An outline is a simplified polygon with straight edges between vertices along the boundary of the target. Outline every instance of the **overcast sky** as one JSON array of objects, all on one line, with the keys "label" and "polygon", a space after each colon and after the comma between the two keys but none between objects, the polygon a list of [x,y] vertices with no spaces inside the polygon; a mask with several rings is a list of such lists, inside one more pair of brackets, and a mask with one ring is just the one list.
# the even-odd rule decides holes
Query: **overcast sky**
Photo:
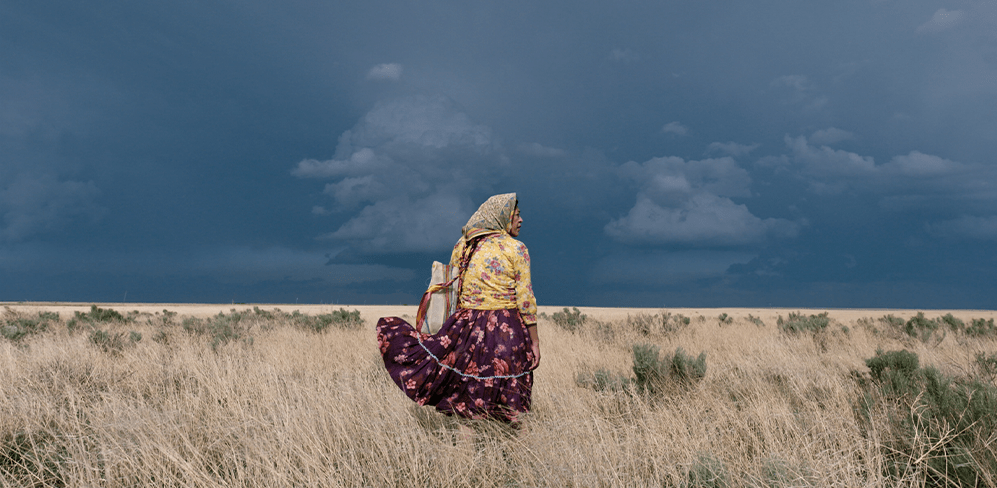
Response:
[{"label": "overcast sky", "polygon": [[0,4],[0,301],[30,300],[327,303],[415,303],[425,288],[432,260],[446,261],[462,226],[480,203],[494,193],[518,192],[524,224],[520,238],[531,250],[536,297],[541,305],[997,308],[997,1],[878,0],[717,2],[573,1],[242,1],[52,2],[9,0]]}]

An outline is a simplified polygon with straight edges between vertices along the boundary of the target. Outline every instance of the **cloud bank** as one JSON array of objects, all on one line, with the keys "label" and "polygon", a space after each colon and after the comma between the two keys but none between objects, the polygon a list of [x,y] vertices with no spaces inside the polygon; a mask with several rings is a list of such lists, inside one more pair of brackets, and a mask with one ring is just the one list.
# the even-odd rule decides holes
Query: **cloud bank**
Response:
[{"label": "cloud bank", "polygon": [[504,151],[488,127],[473,122],[453,100],[440,96],[416,96],[378,103],[350,130],[341,134],[334,158],[323,161],[308,159],[299,162],[291,173],[297,177],[331,180],[323,191],[334,201],[331,210],[321,207],[312,213],[347,212],[359,211],[336,230],[322,236],[328,240],[349,244],[355,253],[366,254],[442,251],[452,246],[465,219],[476,209],[470,195],[486,190],[509,163]]},{"label": "cloud bank", "polygon": [[616,241],[628,244],[661,245],[675,244],[714,247],[755,245],[763,243],[768,236],[792,237],[797,232],[797,225],[787,220],[771,218],[763,219],[752,214],[745,205],[735,203],[730,197],[750,197],[751,180],[747,172],[729,157],[696,161],[686,161],[677,157],[652,158],[641,164],[631,161],[621,166],[619,172],[623,178],[639,185],[635,204],[626,215],[612,220],[604,228],[606,234]]}]

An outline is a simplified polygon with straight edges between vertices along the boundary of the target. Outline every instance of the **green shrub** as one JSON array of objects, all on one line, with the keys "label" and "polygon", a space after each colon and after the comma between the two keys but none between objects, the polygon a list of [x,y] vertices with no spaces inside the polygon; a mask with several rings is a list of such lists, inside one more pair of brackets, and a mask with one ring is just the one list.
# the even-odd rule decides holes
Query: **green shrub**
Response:
[{"label": "green shrub", "polygon": [[905,333],[911,337],[919,338],[926,343],[939,327],[939,321],[927,319],[922,312],[918,312],[917,315],[908,320],[905,324],[904,329]]},{"label": "green shrub", "polygon": [[669,334],[682,329],[692,321],[688,318],[679,313],[674,315],[666,311],[660,313],[652,314],[640,313],[633,315],[628,315],[626,321],[627,327],[644,335],[649,335],[655,333]]},{"label": "green shrub", "polygon": [[67,327],[70,331],[74,331],[84,324],[94,328],[98,323],[118,322],[129,322],[134,320],[125,317],[118,312],[112,309],[103,309],[98,307],[93,303],[89,312],[74,312],[74,317],[67,322]]},{"label": "green shrub", "polygon": [[718,317],[719,324],[722,325],[728,325],[732,323],[734,318],[730,316],[726,313],[721,313]]},{"label": "green shrub", "polygon": [[43,332],[48,329],[50,323],[58,323],[60,319],[57,313],[51,312],[39,312],[33,316],[29,315],[26,316],[16,312],[8,307],[5,308],[3,319],[0,323],[0,336],[15,343],[27,336]]},{"label": "green shrub", "polygon": [[686,486],[690,488],[725,488],[731,486],[730,476],[723,462],[711,454],[707,453],[703,453],[698,456],[688,473]]},{"label": "green shrub", "polygon": [[874,357],[866,360],[866,365],[870,368],[872,380],[879,382],[882,388],[886,388],[892,396],[898,396],[910,393],[916,393],[915,386],[918,382],[919,360],[916,354],[906,350],[884,352],[878,349]]},{"label": "green shrub", "polygon": [[634,384],[638,390],[653,393],[661,392],[668,381],[684,384],[690,384],[698,382],[705,377],[706,369],[706,356],[704,351],[695,360],[688,356],[681,347],[677,348],[675,354],[664,358],[659,358],[660,351],[657,346],[645,344],[633,345],[633,370],[635,375]]},{"label": "green shrub", "polygon": [[[205,335],[210,337],[213,351],[227,343],[240,340],[247,344],[251,344],[255,341],[249,333],[250,329],[255,326],[265,329],[274,325],[275,322],[286,322],[296,327],[313,332],[324,332],[330,327],[355,330],[364,326],[359,310],[348,311],[342,308],[327,314],[311,315],[302,314],[298,310],[288,314],[279,309],[265,310],[254,307],[240,312],[232,308],[228,314],[222,313],[207,319],[188,317],[182,321],[181,326],[187,332],[196,335]],[[161,339],[165,340],[165,333]]]},{"label": "green shrub", "polygon": [[[258,306],[254,306],[253,311],[256,316],[263,319],[274,319],[274,312],[269,311],[260,309]],[[280,310],[275,308],[275,312],[279,314]]]},{"label": "green shrub", "polygon": [[887,474],[898,479],[916,468],[908,464],[918,458],[927,464],[924,483],[931,486],[980,486],[988,480],[989,473],[997,472],[997,459],[994,455],[992,435],[997,424],[997,387],[971,379],[958,379],[946,376],[933,367],[920,367],[917,355],[905,350],[885,352],[877,351],[876,356],[865,361],[870,368],[874,389],[866,395],[868,404],[880,399],[887,409],[891,409],[890,422],[892,437],[887,439],[883,446]]},{"label": "green shrub", "polygon": [[[183,320],[181,326],[186,332],[196,335],[205,335],[210,336],[211,340],[210,344],[213,351],[217,351],[218,347],[233,341],[242,339],[246,331],[246,326],[243,322],[250,312],[242,313],[233,310],[231,314],[220,313],[207,319],[201,319],[193,317],[188,317]],[[245,341],[250,344],[253,340],[246,336]]]},{"label": "green shrub", "polygon": [[117,354],[121,352],[125,346],[124,333],[112,333],[98,329],[94,329],[89,336],[89,341],[105,352]]},{"label": "green shrub", "polygon": [[181,321],[181,326],[186,332],[197,335],[201,335],[206,332],[205,321],[201,319],[194,317],[186,317]]},{"label": "green shrub", "polygon": [[978,337],[997,335],[997,329],[995,327],[993,318],[986,320],[981,318],[979,319],[972,319],[971,324],[965,331],[967,335]]},{"label": "green shrub", "polygon": [[950,313],[949,313],[938,319],[943,323],[949,326],[949,329],[954,332],[961,332],[965,330],[965,324],[962,320],[955,317]]},{"label": "green shrub", "polygon": [[227,315],[220,313],[206,321],[206,327],[212,337],[211,347],[214,351],[220,346],[241,338],[245,328],[241,323],[245,315],[236,312]]},{"label": "green shrub", "polygon": [[824,330],[830,323],[827,311],[816,315],[806,316],[798,312],[790,312],[787,320],[784,320],[781,315],[777,319],[777,325],[781,331],[791,334],[795,334],[803,332],[819,332]]},{"label": "green shrub", "polygon": [[997,353],[993,353],[988,356],[983,353],[977,353],[975,356],[975,363],[980,377],[994,383],[997,379]]},{"label": "green shrub", "polygon": [[102,322],[122,322],[126,320],[120,313],[112,309],[103,309],[93,304],[89,313],[75,312],[75,318],[81,320],[95,323]]},{"label": "green shrub", "polygon": [[671,378],[686,383],[694,383],[704,379],[706,372],[706,357],[705,352],[701,352],[699,356],[695,359],[686,355],[683,349],[679,347],[671,358],[671,366],[669,371]]},{"label": "green shrub", "polygon": [[363,323],[360,312],[359,310],[348,311],[342,308],[337,311],[334,311],[330,313],[332,319],[331,323],[342,329],[358,329],[362,327]]},{"label": "green shrub", "polygon": [[902,318],[896,317],[891,314],[889,314],[880,318],[879,321],[885,325],[890,326],[894,328],[902,328],[906,322]]},{"label": "green shrub", "polygon": [[314,316],[306,315],[296,311],[286,317],[296,326],[300,328],[318,333],[326,331],[330,326],[334,326],[339,329],[348,330],[359,330],[363,325],[359,310],[349,311],[341,308],[337,311],[334,311],[328,314],[321,314]]},{"label": "green shrub", "polygon": [[573,307],[571,311],[565,307],[562,312],[555,312],[552,317],[552,321],[557,325],[566,330],[573,332],[580,330],[587,320],[587,316],[581,313],[577,307]]},{"label": "green shrub", "polygon": [[633,357],[633,364],[632,369],[635,375],[634,383],[637,388],[642,391],[654,392],[660,389],[668,375],[668,370],[667,363],[660,360],[660,350],[658,346],[646,344],[633,345],[632,351]]},{"label": "green shrub", "polygon": [[749,314],[748,315],[747,320],[757,326],[762,327],[765,325],[763,321],[758,317],[754,317],[753,315]]},{"label": "green shrub", "polygon": [[642,393],[656,394],[664,391],[668,384],[690,385],[699,382],[706,376],[706,356],[704,352],[694,359],[686,354],[682,348],[677,348],[675,354],[661,358],[658,346],[646,344],[633,345],[633,361],[632,370],[635,376],[630,378],[601,369],[592,374],[576,374],[576,384],[600,391],[636,391]]}]

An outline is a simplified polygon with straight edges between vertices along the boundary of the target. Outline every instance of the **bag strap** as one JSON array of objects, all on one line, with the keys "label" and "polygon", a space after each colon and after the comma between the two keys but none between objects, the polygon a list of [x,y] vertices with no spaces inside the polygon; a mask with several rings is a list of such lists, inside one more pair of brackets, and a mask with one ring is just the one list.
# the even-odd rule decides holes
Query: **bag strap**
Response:
[{"label": "bag strap", "polygon": [[420,301],[419,307],[417,311],[415,328],[418,333],[421,333],[427,317],[429,301],[432,294],[451,287],[455,281],[458,283],[458,291],[463,283],[463,277],[469,265],[471,258],[476,251],[484,237],[491,234],[487,234],[473,238],[465,247],[461,261],[459,265],[459,271],[457,275],[445,283],[435,284],[430,285]]}]

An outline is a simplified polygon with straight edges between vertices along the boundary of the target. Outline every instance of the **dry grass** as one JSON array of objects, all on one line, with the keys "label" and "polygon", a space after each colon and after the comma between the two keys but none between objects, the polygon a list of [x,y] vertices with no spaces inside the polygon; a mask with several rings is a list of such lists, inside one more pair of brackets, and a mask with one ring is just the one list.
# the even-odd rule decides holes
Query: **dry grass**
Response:
[{"label": "dry grass", "polygon": [[[375,343],[372,317],[365,315],[365,329],[313,332],[261,317],[245,325],[244,337],[213,348],[210,340],[148,316],[132,323],[101,324],[111,333],[138,331],[144,339],[112,352],[96,347],[84,333],[55,327],[17,342],[0,341],[0,486],[684,486],[711,465],[725,472],[732,486],[922,486],[924,478],[915,462],[901,479],[884,479],[883,437],[888,429],[885,417],[863,423],[855,409],[866,360],[878,349],[910,349],[945,373],[966,374],[976,353],[997,351],[993,340],[950,337],[935,344],[878,332],[854,322],[833,323],[826,333],[791,336],[779,332],[771,319],[762,327],[736,315],[731,324],[696,317],[679,331],[646,335],[627,327],[625,320],[588,324],[575,334],[541,321],[543,362],[535,377],[534,408],[518,433],[488,422],[476,424],[473,440],[460,438],[455,421],[410,402],[386,375]],[[632,344],[653,343],[665,351],[707,352],[706,379],[693,386],[676,386],[659,397],[595,391],[576,384],[576,375],[602,368],[630,375]]]}]

